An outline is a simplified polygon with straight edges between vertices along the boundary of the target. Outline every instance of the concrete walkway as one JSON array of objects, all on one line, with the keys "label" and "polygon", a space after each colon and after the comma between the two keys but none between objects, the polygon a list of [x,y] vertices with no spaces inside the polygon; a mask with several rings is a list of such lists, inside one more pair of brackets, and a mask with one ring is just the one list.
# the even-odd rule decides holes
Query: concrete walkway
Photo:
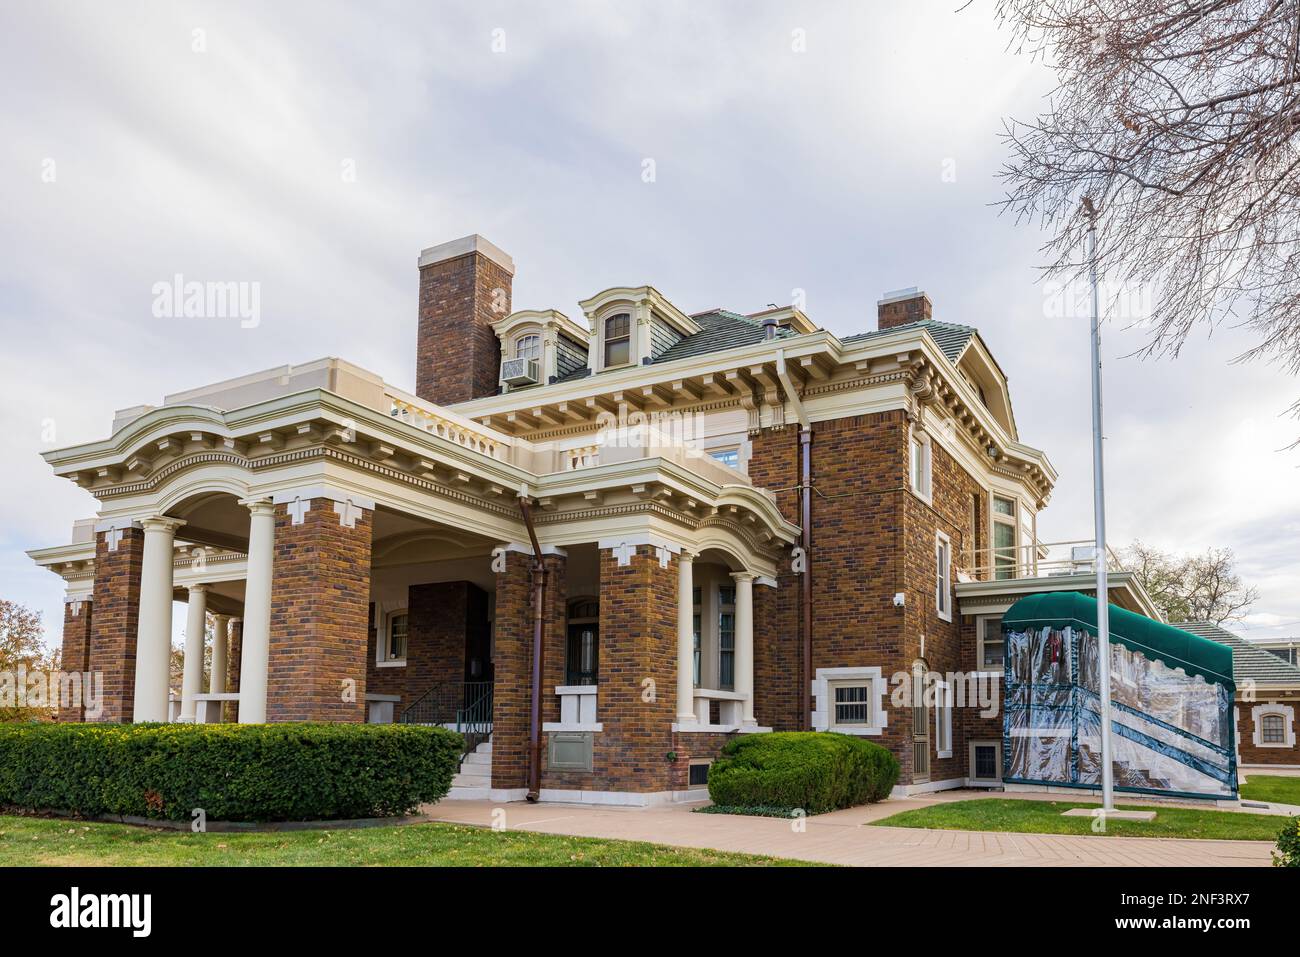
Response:
[{"label": "concrete walkway", "polygon": [[[765,855],[834,864],[870,866],[1270,866],[1271,842],[1025,834],[862,826],[893,814],[938,803],[982,797],[1006,797],[1000,793],[958,791],[895,800],[808,818],[799,832],[791,820],[691,813],[696,804],[634,809],[555,804],[495,803],[484,801],[447,801],[422,809],[429,820],[489,826],[504,820],[506,829],[637,841]],[[1016,795],[1028,799],[1060,800],[1060,795]]]}]

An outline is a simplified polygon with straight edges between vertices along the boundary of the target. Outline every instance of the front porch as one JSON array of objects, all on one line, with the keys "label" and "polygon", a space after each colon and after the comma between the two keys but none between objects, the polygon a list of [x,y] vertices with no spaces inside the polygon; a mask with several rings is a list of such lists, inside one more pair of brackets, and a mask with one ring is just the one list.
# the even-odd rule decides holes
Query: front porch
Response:
[{"label": "front porch", "polygon": [[[529,761],[534,612],[530,601],[534,556],[520,501],[530,502],[548,583],[542,621],[541,796],[580,792],[602,801],[619,794],[667,796],[690,788],[692,756],[713,755],[729,732],[762,730],[755,717],[755,633],[769,629],[778,561],[798,533],[744,476],[649,431],[617,435],[606,444],[528,443],[390,389],[331,359],[322,370],[302,366],[275,380],[218,384],[160,408],[122,412],[112,439],[48,455],[58,472],[91,489],[104,505],[94,522],[79,524],[73,544],[31,553],[68,581],[67,667],[105,675],[105,707],[100,715],[63,714],[68,721],[403,721],[460,726],[478,768],[493,794],[522,795]],[[185,673],[178,689],[168,682],[174,600],[186,602]]]}]

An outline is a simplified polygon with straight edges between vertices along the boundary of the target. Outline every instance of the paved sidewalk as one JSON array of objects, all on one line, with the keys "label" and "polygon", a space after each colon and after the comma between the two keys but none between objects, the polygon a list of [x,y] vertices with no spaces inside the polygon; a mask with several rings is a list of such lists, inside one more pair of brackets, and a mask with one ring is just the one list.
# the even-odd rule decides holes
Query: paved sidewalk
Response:
[{"label": "paved sidewalk", "polygon": [[834,864],[874,866],[1270,866],[1272,845],[1267,842],[1024,834],[863,826],[866,822],[940,802],[977,797],[970,792],[951,792],[885,802],[808,818],[804,832],[796,832],[790,820],[691,813],[700,804],[634,809],[555,804],[495,803],[484,801],[446,801],[422,809],[430,820],[490,826],[499,818],[493,812],[502,808],[507,829],[650,842],[678,846],[758,854]]}]

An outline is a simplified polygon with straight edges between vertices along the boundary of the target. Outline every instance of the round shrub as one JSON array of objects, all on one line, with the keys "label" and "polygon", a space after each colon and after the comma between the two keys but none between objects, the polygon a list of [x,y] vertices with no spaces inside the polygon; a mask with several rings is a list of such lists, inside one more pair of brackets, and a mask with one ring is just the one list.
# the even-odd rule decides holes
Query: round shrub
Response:
[{"label": "round shrub", "polygon": [[0,725],[0,805],[39,811],[63,811],[87,816],[120,815],[189,822],[198,808],[212,821],[268,821],[349,819],[404,814],[446,795],[459,761],[463,739],[444,728],[410,725],[310,724],[287,723],[262,725],[106,724]]},{"label": "round shrub", "polygon": [[801,809],[810,815],[881,800],[889,795],[899,775],[899,762],[889,750],[857,737],[828,732],[778,732],[739,736],[723,747],[722,757],[711,765],[708,777],[709,796],[716,805],[749,808]]},{"label": "round shrub", "polygon": [[1273,855],[1273,862],[1275,866],[1300,868],[1300,815],[1288,819],[1279,833],[1276,843],[1276,851]]}]

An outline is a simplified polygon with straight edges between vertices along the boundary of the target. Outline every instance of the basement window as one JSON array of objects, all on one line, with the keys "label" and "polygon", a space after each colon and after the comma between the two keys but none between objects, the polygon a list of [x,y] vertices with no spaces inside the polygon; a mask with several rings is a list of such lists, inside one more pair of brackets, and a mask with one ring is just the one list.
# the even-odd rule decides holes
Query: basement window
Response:
[{"label": "basement window", "polygon": [[708,778],[708,771],[712,762],[708,761],[692,761],[689,766],[689,772],[688,785],[692,787],[700,787],[707,786]]}]

